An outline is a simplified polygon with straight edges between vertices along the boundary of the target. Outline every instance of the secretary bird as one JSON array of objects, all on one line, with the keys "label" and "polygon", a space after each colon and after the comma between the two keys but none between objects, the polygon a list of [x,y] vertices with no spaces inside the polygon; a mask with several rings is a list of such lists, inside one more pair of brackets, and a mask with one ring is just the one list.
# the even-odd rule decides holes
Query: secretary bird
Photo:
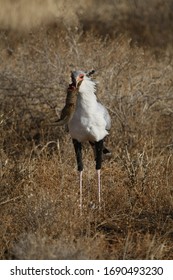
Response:
[{"label": "secretary bird", "polygon": [[[108,134],[108,132],[111,126],[111,121],[110,116],[107,110],[101,103],[97,101],[96,92],[96,82],[91,79],[91,75],[96,71],[85,72],[80,70],[81,71],[73,71],[71,74],[72,83],[69,86],[66,101],[66,105],[61,114],[61,119],[58,121],[60,125],[65,124],[62,119],[68,119],[68,126],[70,135],[71,135],[75,151],[77,163],[77,167],[79,172],[80,196],[80,207],[82,210],[82,176],[83,172],[82,151],[82,143],[89,141],[94,151],[96,164],[96,168],[98,184],[98,191],[99,209],[101,206],[101,188],[100,173],[102,162],[102,154],[110,154],[109,150],[104,146],[104,139]],[[68,117],[62,115],[67,115],[62,113],[68,111],[72,104],[74,108],[72,113],[71,111]],[[70,99],[72,100],[71,96],[73,96],[74,101],[70,104]],[[75,106],[74,106],[73,102],[76,102]]]}]

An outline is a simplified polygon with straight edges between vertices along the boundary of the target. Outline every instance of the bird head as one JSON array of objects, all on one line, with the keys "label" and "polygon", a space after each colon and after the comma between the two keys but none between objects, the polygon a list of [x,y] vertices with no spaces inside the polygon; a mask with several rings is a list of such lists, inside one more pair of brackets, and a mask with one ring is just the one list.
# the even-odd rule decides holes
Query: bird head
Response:
[{"label": "bird head", "polygon": [[73,86],[78,87],[86,77],[90,77],[93,73],[94,75],[95,70],[93,70],[86,72],[80,70],[78,71],[72,71],[71,73],[71,77]]}]

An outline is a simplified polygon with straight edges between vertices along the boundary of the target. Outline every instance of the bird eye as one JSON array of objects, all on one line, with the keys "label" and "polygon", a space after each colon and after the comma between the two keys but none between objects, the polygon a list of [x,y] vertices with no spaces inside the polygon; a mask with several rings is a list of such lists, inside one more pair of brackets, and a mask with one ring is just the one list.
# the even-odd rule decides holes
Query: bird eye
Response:
[{"label": "bird eye", "polygon": [[81,74],[78,76],[82,79],[85,77],[83,76],[85,75]]}]

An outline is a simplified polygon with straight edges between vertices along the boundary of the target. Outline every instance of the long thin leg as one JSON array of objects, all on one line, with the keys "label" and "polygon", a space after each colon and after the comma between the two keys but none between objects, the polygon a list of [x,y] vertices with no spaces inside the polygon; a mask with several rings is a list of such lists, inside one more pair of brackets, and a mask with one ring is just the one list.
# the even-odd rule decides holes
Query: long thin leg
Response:
[{"label": "long thin leg", "polygon": [[101,188],[100,175],[100,169],[95,171],[97,172],[97,173],[98,187],[98,193],[99,207],[101,206]]},{"label": "long thin leg", "polygon": [[73,139],[73,143],[75,151],[77,163],[77,165],[79,173],[79,178],[80,194],[80,208],[82,214],[82,177],[83,169],[82,154],[82,146],[80,142],[79,142],[75,139]]},{"label": "long thin leg", "polygon": [[80,171],[79,174],[79,178],[80,192],[80,204],[79,205],[81,213],[82,215],[82,175],[83,171]]},{"label": "long thin leg", "polygon": [[99,209],[101,206],[101,188],[100,173],[102,162],[103,145],[103,140],[99,140],[101,141],[95,142],[95,146],[96,164],[97,177],[98,183],[98,193],[99,205]]}]

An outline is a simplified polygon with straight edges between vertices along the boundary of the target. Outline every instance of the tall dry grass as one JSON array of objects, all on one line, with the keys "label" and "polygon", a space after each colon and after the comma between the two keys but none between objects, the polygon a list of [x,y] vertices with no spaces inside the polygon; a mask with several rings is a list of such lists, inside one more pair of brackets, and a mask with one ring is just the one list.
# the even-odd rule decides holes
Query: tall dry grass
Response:
[{"label": "tall dry grass", "polygon": [[[87,6],[81,1],[79,6],[75,4],[69,9],[70,1],[44,1],[38,12],[39,1],[29,2],[27,10],[33,9],[31,17],[25,15],[21,1],[12,2],[6,1],[0,16],[1,27],[0,36],[0,104],[1,108],[0,119],[0,240],[0,259],[172,259],[173,191],[172,123],[173,119],[172,76],[173,64],[172,35],[169,28],[172,24],[172,18],[169,10],[173,1],[154,1],[149,6],[142,1],[109,1],[105,4],[100,0],[98,5],[92,1],[87,2]],[[53,127],[47,124],[55,119],[64,105],[66,89],[69,81],[70,71],[76,69],[96,69],[95,77],[98,82],[98,97],[107,107],[112,117],[112,129],[106,141],[112,152],[112,159],[103,162],[102,175],[102,210],[98,210],[97,184],[93,156],[88,144],[84,145],[84,204],[83,215],[79,216],[79,191],[75,157],[71,140],[66,128]],[[68,15],[63,12],[57,5],[68,5]]]}]

